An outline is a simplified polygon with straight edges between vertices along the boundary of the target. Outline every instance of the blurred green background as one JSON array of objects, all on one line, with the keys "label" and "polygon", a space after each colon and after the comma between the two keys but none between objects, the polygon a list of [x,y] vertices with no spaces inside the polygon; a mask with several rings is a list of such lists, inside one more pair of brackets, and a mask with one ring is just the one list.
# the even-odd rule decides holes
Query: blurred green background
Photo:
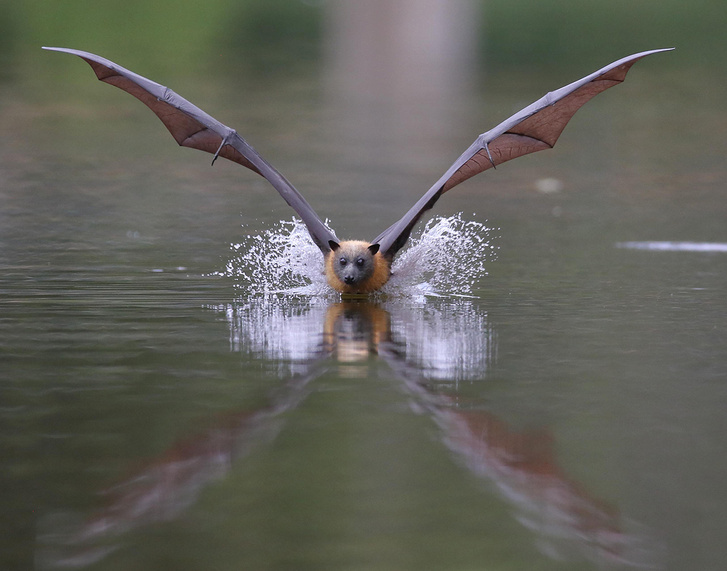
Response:
[{"label": "blurred green background", "polygon": [[[314,62],[319,54],[326,7],[336,2],[321,0],[209,0],[205,2],[186,0],[148,2],[139,0],[66,1],[32,0],[13,2],[5,0],[0,6],[0,73],[4,76],[21,73],[22,66],[37,58],[39,45],[70,46],[139,61],[144,58],[154,70],[154,62],[162,62],[168,72],[220,65],[246,66],[255,71],[290,70],[305,61]],[[723,27],[727,10],[721,0],[703,0],[686,3],[674,0],[648,1],[613,0],[609,2],[584,0],[536,1],[528,0],[482,0],[480,49],[481,63],[486,69],[500,70],[516,66],[534,67],[590,64],[597,60],[654,47],[675,46],[679,48],[667,65],[723,66],[727,43]],[[53,68],[54,58],[42,58],[44,67]]]}]

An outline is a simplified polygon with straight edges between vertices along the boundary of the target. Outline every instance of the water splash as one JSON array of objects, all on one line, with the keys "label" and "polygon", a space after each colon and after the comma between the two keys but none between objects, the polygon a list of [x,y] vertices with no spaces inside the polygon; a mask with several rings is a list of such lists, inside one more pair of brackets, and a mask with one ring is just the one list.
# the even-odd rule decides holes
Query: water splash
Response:
[{"label": "water splash", "polygon": [[244,237],[242,241],[231,245],[233,256],[228,262],[224,271],[217,273],[234,279],[236,289],[250,295],[290,293],[315,296],[332,291],[326,282],[322,269],[322,254],[310,237],[303,222],[295,218],[288,221],[281,221],[259,234],[251,234]]},{"label": "water splash", "polygon": [[[382,290],[383,295],[470,295],[476,282],[487,275],[486,264],[496,259],[498,247],[492,243],[491,229],[479,222],[463,220],[461,213],[448,217],[436,217],[427,222],[420,234],[411,239],[409,245],[396,259],[392,268],[392,277]],[[233,255],[220,275],[233,278],[237,290],[248,295],[294,294],[310,296],[329,295],[334,292],[327,284],[322,269],[321,253],[312,241],[304,224],[296,218],[288,221],[281,221],[263,232],[246,236],[242,241],[231,246]]]},{"label": "water splash", "polygon": [[495,238],[490,235],[491,229],[481,222],[462,220],[462,213],[447,217],[435,217],[428,221],[420,235],[411,239],[409,246],[395,261],[392,268],[392,278],[382,290],[387,293],[411,293],[412,290],[431,295],[468,295],[472,293],[473,286],[487,274],[486,265],[495,260],[499,247],[492,243]]}]

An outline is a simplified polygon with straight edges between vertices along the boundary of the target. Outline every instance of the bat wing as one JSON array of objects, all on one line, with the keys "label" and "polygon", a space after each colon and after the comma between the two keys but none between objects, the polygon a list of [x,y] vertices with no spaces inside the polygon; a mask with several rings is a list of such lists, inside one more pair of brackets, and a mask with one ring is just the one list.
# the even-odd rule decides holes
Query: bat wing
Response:
[{"label": "bat wing", "polygon": [[425,211],[431,208],[441,195],[460,183],[488,169],[515,158],[541,150],[552,148],[568,122],[578,109],[597,94],[623,81],[632,65],[640,59],[651,54],[669,50],[674,48],[668,48],[641,52],[621,59],[575,82],[549,93],[504,121],[493,129],[480,135],[443,175],[403,217],[378,236],[372,243],[379,243],[381,253],[391,259],[406,242],[413,227]]},{"label": "bat wing", "polygon": [[300,193],[289,181],[264,159],[234,130],[226,126],[171,90],[124,68],[106,59],[90,53],[71,49],[47,47],[43,49],[68,53],[81,57],[91,66],[98,79],[121,89],[134,96],[150,108],[164,124],[179,145],[204,151],[214,155],[213,161],[220,156],[242,165],[265,177],[302,219],[314,241],[324,254],[330,251],[329,241],[339,242],[334,233],[327,227]]}]

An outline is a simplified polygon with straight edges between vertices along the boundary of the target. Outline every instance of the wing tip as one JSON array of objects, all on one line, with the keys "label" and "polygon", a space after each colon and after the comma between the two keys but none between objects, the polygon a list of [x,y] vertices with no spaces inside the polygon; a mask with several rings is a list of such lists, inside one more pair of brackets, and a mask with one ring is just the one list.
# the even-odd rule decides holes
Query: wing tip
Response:
[{"label": "wing tip", "polygon": [[41,46],[43,50],[44,50],[69,53],[76,53],[79,51],[68,48],[58,47],[45,46]]},{"label": "wing tip", "polygon": [[640,59],[647,56],[658,53],[666,52],[675,50],[675,47],[668,47],[662,48],[653,49],[635,53],[622,59],[631,60]]},{"label": "wing tip", "polygon": [[92,53],[70,48],[57,47],[41,46],[43,50],[52,51],[61,53],[65,53],[77,56],[87,60],[91,60],[101,62],[101,60],[107,61],[97,55]]}]

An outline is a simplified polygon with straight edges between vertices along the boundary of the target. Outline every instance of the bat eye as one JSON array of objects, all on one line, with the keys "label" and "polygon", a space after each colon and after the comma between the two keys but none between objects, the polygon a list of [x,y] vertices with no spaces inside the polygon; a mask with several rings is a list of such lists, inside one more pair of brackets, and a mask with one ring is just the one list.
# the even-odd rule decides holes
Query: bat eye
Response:
[{"label": "bat eye", "polygon": [[341,257],[339,260],[339,262],[341,266],[345,266],[347,263],[347,259],[345,257]]},{"label": "bat eye", "polygon": [[364,259],[362,257],[358,257],[360,258],[357,258],[355,264],[356,262],[357,267],[363,267],[365,263]]}]

